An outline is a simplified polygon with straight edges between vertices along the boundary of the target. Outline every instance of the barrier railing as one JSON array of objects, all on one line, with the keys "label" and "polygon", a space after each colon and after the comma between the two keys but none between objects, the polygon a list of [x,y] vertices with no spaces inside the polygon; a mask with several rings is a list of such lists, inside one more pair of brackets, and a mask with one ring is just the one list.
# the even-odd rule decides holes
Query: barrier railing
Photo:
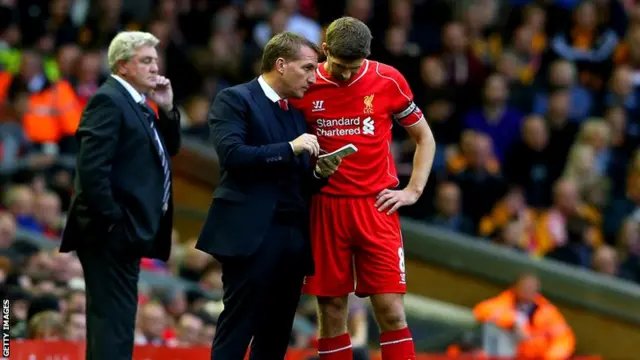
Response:
[{"label": "barrier railing", "polygon": [[[10,354],[3,354],[5,358],[13,360],[84,360],[85,343],[77,343],[58,341],[10,341]],[[133,360],[179,360],[210,359],[210,348],[206,347],[181,348],[175,347],[148,346],[135,346]],[[498,360],[498,358],[479,357],[472,355],[460,355],[454,356],[443,354],[419,354],[415,360],[453,360],[491,359]],[[316,357],[316,350],[311,349],[307,350],[291,349],[284,360],[307,360]],[[603,360],[597,356],[577,357],[572,360]],[[381,360],[380,353],[375,351],[371,355],[371,360]]]}]

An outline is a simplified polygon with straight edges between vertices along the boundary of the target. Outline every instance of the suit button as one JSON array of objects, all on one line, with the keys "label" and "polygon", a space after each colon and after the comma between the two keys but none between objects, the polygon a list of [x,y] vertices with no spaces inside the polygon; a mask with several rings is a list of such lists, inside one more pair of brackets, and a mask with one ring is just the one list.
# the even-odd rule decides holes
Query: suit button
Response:
[{"label": "suit button", "polygon": [[282,157],[280,156],[279,155],[278,160],[282,160]]}]

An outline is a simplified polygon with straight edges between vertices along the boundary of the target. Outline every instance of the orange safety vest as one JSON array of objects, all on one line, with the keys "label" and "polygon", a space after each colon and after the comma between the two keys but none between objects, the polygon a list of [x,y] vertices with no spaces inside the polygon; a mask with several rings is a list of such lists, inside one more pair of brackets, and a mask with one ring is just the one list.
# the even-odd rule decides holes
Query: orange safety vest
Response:
[{"label": "orange safety vest", "polygon": [[[526,338],[519,343],[517,358],[523,360],[529,359],[550,360],[562,360],[569,359],[575,351],[575,336],[562,315],[557,308],[542,296],[537,295],[534,302],[537,307],[531,319],[523,328]],[[493,298],[488,299],[476,305],[473,311],[476,319],[480,322],[492,322],[499,327],[509,330],[513,329],[517,316],[515,292],[510,289]]]},{"label": "orange safety vest", "polygon": [[[39,143],[58,142],[62,137],[74,135],[79,124],[82,112],[82,107],[71,85],[66,80],[61,80],[51,84],[50,86],[37,93],[30,94],[27,101],[27,108],[21,119],[26,138],[33,143]],[[11,75],[7,73],[0,73],[0,102],[4,102],[8,94],[8,89],[13,79]]]}]

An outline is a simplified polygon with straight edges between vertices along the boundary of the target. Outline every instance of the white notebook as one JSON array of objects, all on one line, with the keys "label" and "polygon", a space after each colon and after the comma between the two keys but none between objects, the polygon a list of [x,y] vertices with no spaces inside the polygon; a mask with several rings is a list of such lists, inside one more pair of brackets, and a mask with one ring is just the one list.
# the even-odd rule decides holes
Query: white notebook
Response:
[{"label": "white notebook", "polygon": [[354,153],[358,151],[357,147],[352,144],[348,144],[330,153],[324,154],[319,155],[318,159],[339,157],[342,159],[349,155]]}]

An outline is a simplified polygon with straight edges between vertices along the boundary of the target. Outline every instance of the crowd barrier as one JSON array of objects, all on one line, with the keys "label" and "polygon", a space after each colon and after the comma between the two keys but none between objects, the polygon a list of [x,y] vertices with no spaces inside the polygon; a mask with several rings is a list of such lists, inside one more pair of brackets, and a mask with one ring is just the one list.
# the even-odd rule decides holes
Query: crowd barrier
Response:
[{"label": "crowd barrier", "polygon": [[[84,360],[84,343],[76,343],[60,341],[10,341],[10,354],[2,354],[7,358],[13,360]],[[210,348],[206,347],[190,348],[177,348],[157,346],[135,346],[133,360],[183,360],[210,359]],[[415,360],[464,360],[481,359],[478,357],[465,355],[453,356],[438,354],[419,354]],[[301,350],[293,349],[288,352],[285,360],[306,360],[314,358],[316,350]],[[572,360],[603,360],[599,357],[580,357]],[[370,360],[381,360],[380,352],[373,352]],[[489,360],[483,357],[482,359]]]}]

